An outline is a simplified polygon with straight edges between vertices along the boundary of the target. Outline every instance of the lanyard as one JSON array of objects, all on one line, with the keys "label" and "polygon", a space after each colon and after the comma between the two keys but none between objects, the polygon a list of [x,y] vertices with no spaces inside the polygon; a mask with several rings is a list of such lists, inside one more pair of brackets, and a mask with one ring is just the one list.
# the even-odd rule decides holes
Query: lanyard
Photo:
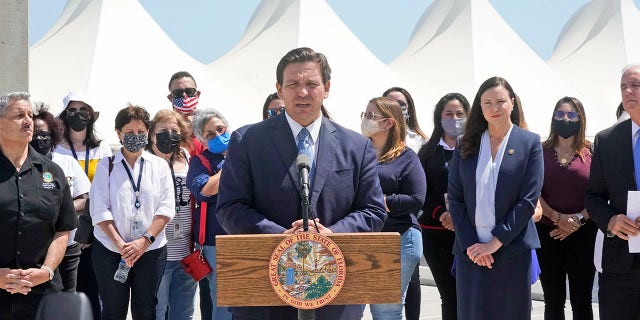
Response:
[{"label": "lanyard", "polygon": [[444,169],[448,175],[449,169],[449,161],[447,160],[445,151],[443,146],[439,145],[438,144],[438,149],[439,147],[440,151],[444,165]]},{"label": "lanyard", "polygon": [[[88,176],[89,164],[89,148],[85,147],[85,172]],[[67,141],[68,145],[69,144],[71,152],[72,152],[73,156],[76,160],[78,160],[78,156],[77,155],[74,147],[72,142],[68,140]]]},{"label": "lanyard", "polygon": [[140,191],[141,179],[144,162],[144,158],[141,158],[138,178],[137,185],[134,182],[134,180],[130,171],[127,164],[123,158],[121,161],[128,175],[129,179],[130,182],[134,190],[135,198],[136,196],[135,203],[135,208],[138,209],[141,207],[139,199]]},{"label": "lanyard", "polygon": [[170,169],[174,188],[175,204],[175,208],[176,214],[178,214],[180,209],[180,202],[178,199],[178,189],[176,181],[175,174],[173,166],[174,162],[174,155],[172,155],[170,159],[169,164]]}]

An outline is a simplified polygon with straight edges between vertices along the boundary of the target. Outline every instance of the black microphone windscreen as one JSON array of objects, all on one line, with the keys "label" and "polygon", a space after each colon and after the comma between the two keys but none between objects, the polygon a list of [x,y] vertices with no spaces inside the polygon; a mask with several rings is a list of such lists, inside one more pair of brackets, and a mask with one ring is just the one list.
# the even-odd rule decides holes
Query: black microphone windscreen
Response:
[{"label": "black microphone windscreen", "polygon": [[298,171],[303,168],[311,169],[310,168],[310,161],[309,157],[305,154],[299,154],[296,159],[296,167]]}]

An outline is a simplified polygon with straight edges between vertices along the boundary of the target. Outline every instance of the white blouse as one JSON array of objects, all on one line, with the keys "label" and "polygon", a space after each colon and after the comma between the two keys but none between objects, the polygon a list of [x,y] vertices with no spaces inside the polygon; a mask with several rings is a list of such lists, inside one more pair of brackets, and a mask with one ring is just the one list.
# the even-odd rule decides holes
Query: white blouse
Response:
[{"label": "white blouse", "polygon": [[[126,161],[122,164],[123,157],[122,153],[117,153],[113,162],[113,168],[109,178],[109,165],[107,157],[98,163],[90,191],[90,211],[94,229],[94,237],[110,250],[116,253],[120,252],[117,247],[103,230],[97,224],[104,221],[112,220],[123,240],[129,242],[138,239],[140,235],[132,234],[132,226],[135,221],[139,228],[135,229],[145,232],[149,227],[155,215],[161,215],[172,219],[175,214],[175,194],[170,169],[166,161],[144,150],[141,155],[136,161],[132,169]],[[124,166],[128,168],[136,184],[140,173],[141,158],[144,160],[139,196],[140,208],[136,210],[134,189]],[[156,237],[155,241],[147,250],[152,250],[160,248],[167,244],[164,228]]]},{"label": "white blouse", "polygon": [[508,140],[513,127],[512,125],[502,142],[499,146],[494,160],[492,159],[491,152],[491,145],[488,130],[483,133],[482,135],[476,171],[476,199],[475,218],[476,230],[478,238],[481,243],[489,242],[493,237],[492,231],[495,226],[495,192],[501,163]]}]

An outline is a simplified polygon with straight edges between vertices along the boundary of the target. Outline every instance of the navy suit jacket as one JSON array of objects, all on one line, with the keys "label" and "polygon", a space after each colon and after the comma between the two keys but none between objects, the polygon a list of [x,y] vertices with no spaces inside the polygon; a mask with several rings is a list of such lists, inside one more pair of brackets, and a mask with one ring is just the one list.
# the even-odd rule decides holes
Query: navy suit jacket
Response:
[{"label": "navy suit jacket", "polygon": [[[293,221],[301,219],[300,190],[298,175],[295,162],[298,154],[295,140],[284,114],[250,126],[241,137],[232,138],[220,181],[217,216],[224,229],[230,234],[279,234],[290,228]],[[323,225],[335,232],[365,232],[378,231],[382,228],[386,215],[376,167],[377,163],[375,152],[369,140],[359,134],[338,125],[323,117],[316,148],[317,157],[314,179],[310,196],[311,209]],[[297,319],[297,310],[291,307],[245,307],[232,308],[232,312],[248,318],[265,319]],[[326,306],[317,310],[317,319],[360,319],[364,308],[361,304],[346,306]]]},{"label": "navy suit jacket", "polygon": [[[613,215],[626,214],[627,210],[627,192],[637,190],[634,172],[634,164],[632,144],[631,120],[627,120],[606,129],[597,134],[594,141],[592,161],[590,169],[590,177],[586,192],[586,208],[591,218],[597,225],[599,229],[606,233],[609,221]],[[603,243],[602,262],[603,272],[626,273],[631,270],[634,257],[639,255],[629,253],[628,242],[617,237],[605,238]]]},{"label": "navy suit jacket", "polygon": [[[503,246],[492,255],[496,260],[524,253],[540,246],[535,225],[532,218],[542,187],[544,168],[542,149],[539,136],[535,134],[514,126],[507,142],[499,171],[495,195],[495,226],[491,233],[502,242]],[[450,165],[450,170],[448,182],[448,200],[450,208],[450,212],[455,229],[455,243],[453,251],[459,258],[467,259],[466,250],[469,246],[479,242],[475,225],[476,191],[476,171],[478,160],[478,154],[472,155],[463,160],[460,155],[460,148],[456,147]]]}]

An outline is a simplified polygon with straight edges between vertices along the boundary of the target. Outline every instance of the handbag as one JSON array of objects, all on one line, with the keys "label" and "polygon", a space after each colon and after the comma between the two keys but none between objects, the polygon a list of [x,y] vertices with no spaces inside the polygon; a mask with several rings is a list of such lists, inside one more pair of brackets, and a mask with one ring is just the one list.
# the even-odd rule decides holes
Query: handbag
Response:
[{"label": "handbag", "polygon": [[[202,201],[199,206],[200,208],[200,224],[198,241],[200,245],[200,250],[197,249],[182,259],[181,264],[187,273],[191,275],[196,282],[198,282],[212,272],[212,269],[203,254],[203,248],[205,240],[206,216],[208,206],[206,202]],[[197,155],[204,166],[208,169],[210,173],[212,172],[209,161],[203,155]]]}]

